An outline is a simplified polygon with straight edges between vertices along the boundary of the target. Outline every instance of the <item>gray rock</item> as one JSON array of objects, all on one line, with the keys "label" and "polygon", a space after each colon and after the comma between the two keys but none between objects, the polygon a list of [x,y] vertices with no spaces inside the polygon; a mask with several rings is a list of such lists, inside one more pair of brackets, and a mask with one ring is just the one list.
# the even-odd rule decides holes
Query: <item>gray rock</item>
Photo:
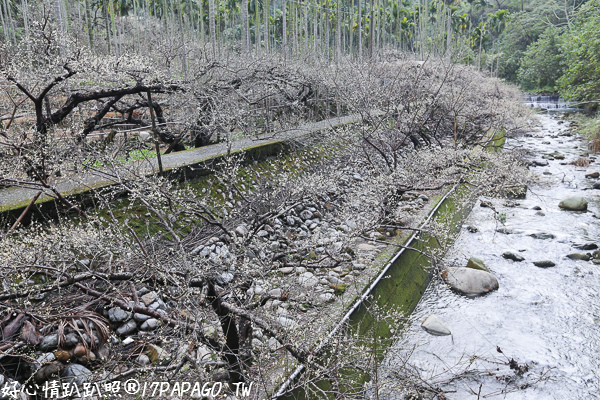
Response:
[{"label": "gray rock", "polygon": [[39,348],[43,351],[47,351],[52,350],[57,348],[58,344],[58,335],[56,334],[52,334],[43,337],[39,345]]},{"label": "gray rock", "polygon": [[70,383],[74,383],[78,385],[82,385],[84,383],[88,381],[92,373],[91,371],[82,365],[74,363],[67,365],[63,371],[62,375],[65,380]]},{"label": "gray rock", "polygon": [[36,364],[40,365],[54,361],[56,358],[54,353],[53,352],[49,352],[43,354],[36,359]]},{"label": "gray rock", "polygon": [[579,196],[570,196],[566,198],[559,202],[559,207],[565,210],[574,211],[583,211],[587,210],[587,201],[583,197]]},{"label": "gray rock", "polygon": [[600,189],[600,182],[595,182],[593,186],[593,189]]},{"label": "gray rock", "polygon": [[143,322],[151,318],[150,316],[145,314],[140,313],[136,313],[133,315],[133,319],[138,322]]},{"label": "gray rock", "polygon": [[232,273],[228,272],[224,272],[217,278],[217,282],[220,286],[221,285],[227,284],[233,281],[234,277],[234,276]]},{"label": "gray rock", "polygon": [[140,354],[136,359],[136,361],[139,365],[144,366],[148,366],[150,363],[150,359],[147,355],[143,354]]},{"label": "gray rock", "polygon": [[528,235],[536,239],[542,240],[553,239],[555,238],[555,235],[548,233],[535,233]]},{"label": "gray rock", "polygon": [[545,268],[554,267],[556,264],[553,262],[549,260],[540,260],[542,261],[537,261],[533,262],[534,265],[541,268]]},{"label": "gray rock", "polygon": [[304,272],[300,274],[298,279],[300,284],[301,285],[305,287],[312,287],[316,286],[319,282],[319,279],[315,277],[313,273],[309,272]]},{"label": "gray rock", "polygon": [[478,228],[472,225],[470,225],[466,227],[467,231],[473,233],[474,233],[478,232]]},{"label": "gray rock", "polygon": [[524,261],[524,257],[521,256],[521,255],[510,252],[504,252],[502,255],[503,258],[508,259],[513,261],[518,262]]},{"label": "gray rock", "polygon": [[134,332],[137,328],[137,323],[133,320],[129,320],[129,321],[119,327],[116,331],[116,333],[120,336],[125,336],[130,334]]},{"label": "gray rock", "polygon": [[588,243],[584,244],[574,245],[575,248],[582,250],[594,250],[598,249],[598,245],[594,243]]},{"label": "gray rock", "polygon": [[292,319],[287,317],[281,316],[277,318],[277,322],[283,327],[287,329],[292,329],[297,327],[299,325]]},{"label": "gray rock", "polygon": [[596,171],[592,172],[590,172],[585,174],[585,177],[591,179],[596,179],[600,177],[600,172]]},{"label": "gray rock", "polygon": [[446,269],[443,273],[444,278],[451,288],[463,294],[470,296],[481,295],[489,292],[498,289],[499,284],[495,276],[488,272],[480,270],[462,267],[454,267]]},{"label": "gray rock", "polygon": [[573,260],[589,261],[591,258],[592,257],[588,254],[582,253],[571,253],[573,254],[568,254],[566,257]]},{"label": "gray rock", "polygon": [[114,307],[110,309],[109,308],[108,314],[109,320],[114,323],[117,323],[122,322],[130,318],[131,317],[131,313],[126,311],[119,307]]},{"label": "gray rock", "polygon": [[79,339],[80,339],[78,335],[74,333],[70,333],[65,336],[64,348],[70,348],[74,347],[79,343]]},{"label": "gray rock", "polygon": [[427,332],[432,335],[439,336],[444,336],[451,335],[451,332],[435,314],[431,314],[422,322],[421,327]]},{"label": "gray rock", "polygon": [[268,295],[273,297],[276,298],[281,298],[283,292],[281,288],[273,288],[275,289],[271,289],[268,293]]},{"label": "gray rock", "polygon": [[300,218],[302,218],[304,220],[308,220],[312,219],[314,213],[308,210],[305,210],[300,213]]},{"label": "gray rock", "polygon": [[359,245],[358,243],[357,249],[360,251],[369,251],[369,252],[378,250],[377,249],[377,247],[371,244],[367,243],[360,243]]},{"label": "gray rock", "polygon": [[141,299],[146,306],[148,306],[150,305],[159,299],[159,298],[158,294],[154,291],[150,291],[139,298]]},{"label": "gray rock", "polygon": [[467,268],[475,269],[489,272],[489,270],[481,259],[475,257],[471,257],[468,261],[466,267]]},{"label": "gray rock", "polygon": [[292,216],[288,216],[285,218],[287,225],[292,226],[294,226],[296,223],[296,221],[294,217]]},{"label": "gray rock", "polygon": [[549,164],[549,162],[547,160],[543,159],[541,160],[534,160],[533,163],[534,166],[548,166]]},{"label": "gray rock", "polygon": [[355,270],[362,270],[366,269],[366,265],[362,263],[358,263],[354,262],[352,264],[352,269]]},{"label": "gray rock", "polygon": [[278,270],[278,271],[283,274],[286,275],[292,273],[294,271],[294,267],[283,267]]},{"label": "gray rock", "polygon": [[327,303],[331,302],[335,299],[335,295],[332,293],[323,293],[318,296],[318,298],[319,302],[323,303]]},{"label": "gray rock", "polygon": [[248,230],[245,225],[240,225],[236,227],[234,231],[238,236],[245,236],[248,234]]},{"label": "gray rock", "polygon": [[149,331],[154,330],[161,326],[161,321],[157,320],[159,319],[152,318],[143,322],[141,326],[140,325],[140,330],[145,331]]}]

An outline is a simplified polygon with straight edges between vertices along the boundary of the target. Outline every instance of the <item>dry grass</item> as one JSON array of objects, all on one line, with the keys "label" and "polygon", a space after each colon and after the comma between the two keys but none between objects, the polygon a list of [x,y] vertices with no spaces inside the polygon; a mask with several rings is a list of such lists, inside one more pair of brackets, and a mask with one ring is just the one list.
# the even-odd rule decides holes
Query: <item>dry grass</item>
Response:
[{"label": "dry grass", "polygon": [[590,162],[591,161],[587,158],[585,157],[581,157],[569,164],[574,165],[579,167],[583,167],[587,168],[589,166]]}]

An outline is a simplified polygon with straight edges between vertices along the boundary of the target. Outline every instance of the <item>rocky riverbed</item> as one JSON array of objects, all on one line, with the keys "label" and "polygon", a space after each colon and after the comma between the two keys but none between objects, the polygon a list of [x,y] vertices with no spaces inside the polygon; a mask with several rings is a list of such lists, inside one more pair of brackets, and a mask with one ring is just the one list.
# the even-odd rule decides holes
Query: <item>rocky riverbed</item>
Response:
[{"label": "rocky riverbed", "polygon": [[[588,153],[586,142],[559,116],[541,115],[539,128],[519,138],[507,141],[507,149],[526,149],[531,171],[537,175],[536,182],[530,185],[525,199],[481,198],[481,207],[475,207],[453,248],[443,260],[443,273],[428,289],[404,332],[388,355],[381,368],[385,383],[379,390],[379,399],[411,399],[411,393],[431,398],[466,399],[490,398],[517,399],[594,399],[600,394],[599,360],[596,354],[600,344],[600,303],[597,294],[600,289],[600,255],[599,186],[600,167],[595,156]],[[480,258],[490,273],[467,268],[467,260],[472,257]],[[460,290],[467,274],[480,286],[481,291]]]}]

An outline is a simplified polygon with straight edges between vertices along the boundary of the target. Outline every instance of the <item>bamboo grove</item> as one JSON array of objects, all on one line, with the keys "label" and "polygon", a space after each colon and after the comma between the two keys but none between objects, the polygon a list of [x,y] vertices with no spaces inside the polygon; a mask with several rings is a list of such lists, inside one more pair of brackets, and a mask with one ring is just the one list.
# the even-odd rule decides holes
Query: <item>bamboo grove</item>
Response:
[{"label": "bamboo grove", "polygon": [[[178,49],[172,57],[184,71],[186,63],[186,48],[191,43],[203,43],[208,56],[221,56],[228,50],[258,55],[279,51],[288,56],[312,57],[335,61],[347,53],[359,58],[377,56],[385,47],[412,52],[422,59],[429,55],[450,56],[455,60],[491,70],[497,69],[496,40],[505,27],[509,14],[508,10],[488,6],[485,1],[377,0],[230,0],[53,0],[53,10],[58,28],[63,32],[77,35],[95,51],[117,55],[133,52],[144,53],[161,46]],[[8,43],[14,43],[29,35],[36,8],[44,6],[34,0],[0,0],[0,37]],[[485,54],[485,65],[481,64]]]}]

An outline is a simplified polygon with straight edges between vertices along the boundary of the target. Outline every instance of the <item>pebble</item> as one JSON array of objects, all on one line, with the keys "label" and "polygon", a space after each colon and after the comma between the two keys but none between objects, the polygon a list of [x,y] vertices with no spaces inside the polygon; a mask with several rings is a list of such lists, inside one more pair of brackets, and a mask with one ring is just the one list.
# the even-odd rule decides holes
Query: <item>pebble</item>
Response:
[{"label": "pebble", "polygon": [[537,261],[533,262],[534,265],[541,268],[545,268],[554,267],[556,264],[553,262],[549,260],[540,260],[542,261]]},{"label": "pebble", "polygon": [[149,306],[150,305],[159,299],[159,298],[158,294],[154,291],[151,291],[141,296],[140,299],[146,306]]},{"label": "pebble", "polygon": [[524,261],[524,257],[521,256],[521,255],[513,253],[514,252],[504,252],[502,255],[503,258],[508,259],[513,261],[518,262]]},{"label": "pebble", "polygon": [[431,314],[422,322],[421,327],[427,332],[432,335],[437,336],[444,336],[451,335],[451,332],[440,319],[437,315]]},{"label": "pebble", "polygon": [[149,357],[143,353],[136,358],[136,362],[141,366],[148,366],[150,363],[151,362]]},{"label": "pebble", "polygon": [[47,351],[55,349],[58,345],[58,335],[56,334],[52,334],[43,337],[39,345],[40,350],[45,351]]},{"label": "pebble", "polygon": [[136,313],[133,315],[133,319],[138,322],[143,322],[151,318],[150,316],[145,314],[140,313]]},{"label": "pebble", "polygon": [[74,363],[67,365],[63,371],[62,375],[65,379],[66,382],[73,383],[80,385],[88,381],[92,373],[91,371],[82,365]]},{"label": "pebble", "polygon": [[114,323],[117,323],[122,322],[130,318],[131,317],[131,313],[127,312],[119,307],[114,307],[110,309],[109,308],[108,314],[109,320]]},{"label": "pebble", "polygon": [[161,321],[157,319],[153,318],[152,318],[143,322],[141,326],[140,325],[140,330],[144,331],[148,331],[156,329],[161,326]]},{"label": "pebble", "polygon": [[591,258],[592,257],[588,254],[580,253],[571,253],[573,254],[568,254],[566,257],[573,260],[589,261]]},{"label": "pebble", "polygon": [[129,320],[129,321],[119,327],[116,331],[117,335],[123,336],[128,335],[134,332],[137,328],[137,323],[133,320]]}]

